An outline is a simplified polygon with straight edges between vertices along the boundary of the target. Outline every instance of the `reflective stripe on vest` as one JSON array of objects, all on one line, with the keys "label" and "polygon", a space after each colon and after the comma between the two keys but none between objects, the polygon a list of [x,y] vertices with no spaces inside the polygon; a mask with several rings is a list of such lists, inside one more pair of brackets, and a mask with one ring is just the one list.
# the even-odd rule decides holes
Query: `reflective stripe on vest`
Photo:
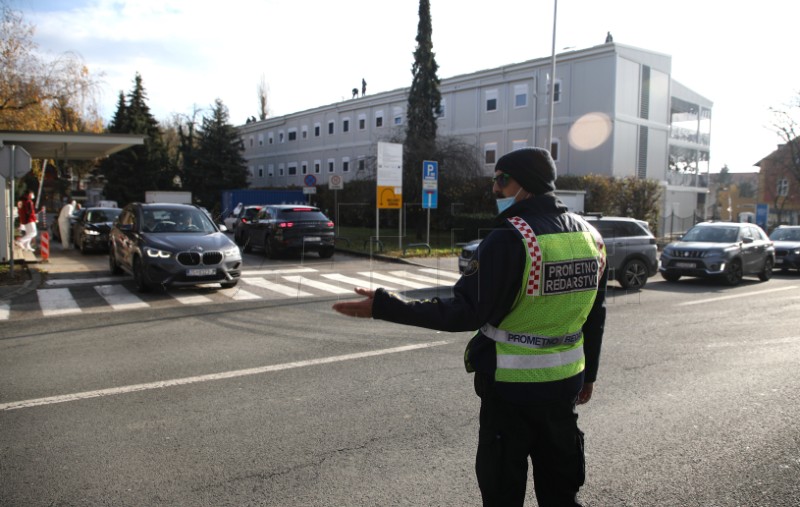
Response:
[{"label": "reflective stripe on vest", "polygon": [[580,374],[585,368],[582,327],[594,303],[605,262],[604,248],[590,226],[583,230],[567,231],[537,236],[529,225],[520,216],[507,219],[520,235],[527,253],[521,287],[510,312],[497,327],[485,326],[481,330],[484,335],[494,340],[497,360],[495,379],[501,382],[526,383],[558,381]]},{"label": "reflective stripe on vest", "polygon": [[566,335],[558,336],[547,336],[522,333],[510,332],[499,329],[488,323],[481,327],[480,331],[486,336],[497,342],[508,343],[525,347],[539,349],[557,346],[557,345],[572,344],[580,340],[582,332],[580,331]]}]

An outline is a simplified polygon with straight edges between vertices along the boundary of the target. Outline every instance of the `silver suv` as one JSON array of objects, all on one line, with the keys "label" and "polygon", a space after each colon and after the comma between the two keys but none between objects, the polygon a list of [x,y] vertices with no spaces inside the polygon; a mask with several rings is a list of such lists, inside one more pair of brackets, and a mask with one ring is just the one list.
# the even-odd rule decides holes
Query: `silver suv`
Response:
[{"label": "silver suv", "polygon": [[647,222],[633,218],[621,217],[605,217],[598,215],[588,215],[583,217],[598,230],[603,237],[605,244],[607,256],[607,266],[609,270],[609,280],[616,280],[623,288],[637,290],[643,288],[649,278],[658,272],[658,259],[656,239],[650,230]]},{"label": "silver suv", "polygon": [[770,279],[775,261],[775,249],[773,243],[762,229],[755,224],[728,222],[704,222],[695,225],[684,234],[679,241],[667,245],[662,252],[660,272],[666,281],[675,282],[682,276],[707,277],[719,278],[729,285],[738,285],[744,275],[757,275],[762,282]]}]

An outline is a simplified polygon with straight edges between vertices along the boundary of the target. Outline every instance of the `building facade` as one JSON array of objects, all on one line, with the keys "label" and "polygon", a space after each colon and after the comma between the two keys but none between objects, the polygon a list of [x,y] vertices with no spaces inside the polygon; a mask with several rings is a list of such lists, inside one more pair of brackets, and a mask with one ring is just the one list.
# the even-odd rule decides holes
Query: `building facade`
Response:
[{"label": "building facade", "polygon": [[[560,174],[648,178],[663,182],[663,218],[671,214],[693,217],[705,215],[712,102],[671,79],[671,56],[612,42],[601,45],[556,55],[553,112],[550,116],[551,57],[541,58],[441,80],[442,110],[437,122],[440,136],[456,136],[478,147],[482,153],[485,175],[493,174],[495,161],[504,154],[525,146],[546,146],[552,124],[551,150]],[[309,174],[319,184],[326,184],[331,175],[340,175],[346,182],[374,166],[378,141],[401,142],[405,127],[408,87],[362,97],[262,121],[254,121],[238,127],[244,143],[252,187],[303,186]]]},{"label": "building facade", "polygon": [[[779,145],[776,150],[755,164],[759,167],[758,202],[768,205],[768,214],[767,225],[770,230],[779,225],[800,225],[800,183],[797,176],[800,172],[800,138],[796,138],[789,143]],[[794,144],[794,148],[789,144]]]}]

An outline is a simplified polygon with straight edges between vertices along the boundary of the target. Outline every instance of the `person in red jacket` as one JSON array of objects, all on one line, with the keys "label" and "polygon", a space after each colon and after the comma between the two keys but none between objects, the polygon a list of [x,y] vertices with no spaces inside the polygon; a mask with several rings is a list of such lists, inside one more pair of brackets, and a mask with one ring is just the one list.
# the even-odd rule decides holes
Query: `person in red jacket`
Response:
[{"label": "person in red jacket", "polygon": [[29,190],[23,197],[19,218],[21,227],[24,228],[25,234],[17,243],[20,248],[31,252],[35,251],[31,244],[38,234],[37,227],[37,220],[34,199],[34,192]]}]

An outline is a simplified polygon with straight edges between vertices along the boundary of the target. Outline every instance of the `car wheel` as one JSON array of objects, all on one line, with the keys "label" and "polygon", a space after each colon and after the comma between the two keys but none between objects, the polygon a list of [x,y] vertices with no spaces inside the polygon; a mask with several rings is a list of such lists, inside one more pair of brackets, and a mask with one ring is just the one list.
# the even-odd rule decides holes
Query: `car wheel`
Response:
[{"label": "car wheel", "polygon": [[622,287],[626,289],[640,289],[644,287],[648,278],[648,269],[644,262],[638,259],[630,259],[623,267],[618,280]]},{"label": "car wheel", "polygon": [[772,274],[773,266],[773,262],[771,258],[766,258],[763,270],[758,274],[759,281],[766,282],[771,278]]},{"label": "car wheel", "polygon": [[134,262],[133,267],[133,275],[136,288],[138,292],[143,293],[148,292],[152,289],[145,279],[145,274],[143,262],[140,258],[137,257]]},{"label": "car wheel", "polygon": [[743,270],[741,262],[739,259],[733,259],[727,266],[723,278],[726,284],[730,286],[734,286],[739,284],[743,277]]},{"label": "car wheel", "polygon": [[122,270],[116,261],[113,248],[109,250],[109,265],[110,271],[112,275],[118,275],[122,274]]},{"label": "car wheel", "polygon": [[318,253],[320,258],[331,258],[334,254],[334,248],[332,247],[327,247],[320,249]]},{"label": "car wheel", "polygon": [[667,282],[677,282],[681,277],[681,275],[673,273],[668,273],[662,272],[661,275]]},{"label": "car wheel", "polygon": [[220,282],[221,287],[224,289],[231,288],[235,287],[238,283],[239,279],[228,282]]}]

